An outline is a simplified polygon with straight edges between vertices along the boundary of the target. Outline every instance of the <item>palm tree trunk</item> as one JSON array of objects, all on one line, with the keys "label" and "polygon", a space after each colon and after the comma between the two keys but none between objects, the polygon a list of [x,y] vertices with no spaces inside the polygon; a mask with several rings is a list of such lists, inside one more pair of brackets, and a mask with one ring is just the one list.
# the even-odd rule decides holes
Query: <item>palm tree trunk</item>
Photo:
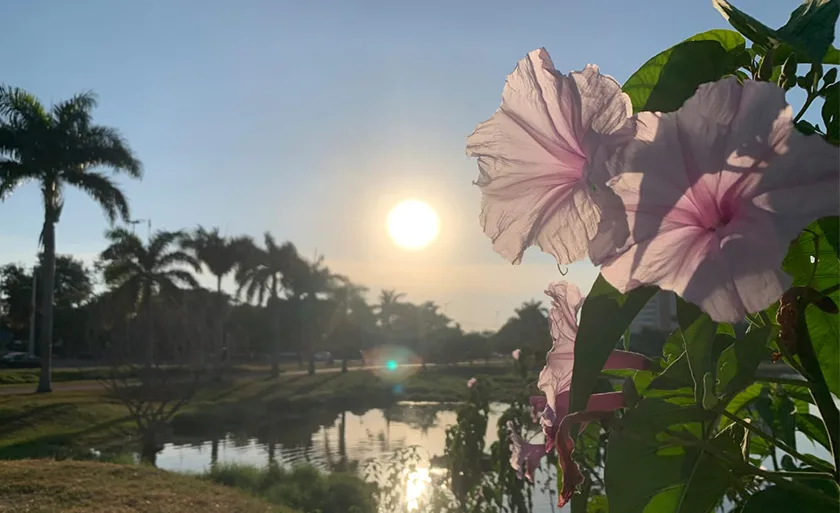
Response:
[{"label": "palm tree trunk", "polygon": [[217,336],[216,334],[217,346],[215,349],[220,367],[228,360],[225,348],[225,338],[224,322],[223,318],[224,314],[224,308],[221,287],[222,275],[217,275],[217,294],[218,314],[216,319],[217,325]]},{"label": "palm tree trunk", "polygon": [[42,323],[40,333],[41,357],[42,363],[38,386],[35,392],[40,393],[51,392],[52,347],[53,329],[53,308],[55,277],[56,250],[55,245],[55,213],[52,208],[47,207],[43,232],[43,241],[44,249],[41,273],[42,287]]},{"label": "palm tree trunk", "polygon": [[271,369],[271,377],[274,378],[278,377],[279,373],[280,343],[280,311],[276,276],[272,281],[272,300],[273,306],[272,333],[273,340]]},{"label": "palm tree trunk", "polygon": [[152,291],[151,284],[147,284],[144,292],[144,296],[146,311],[147,322],[146,345],[145,349],[146,353],[145,358],[147,367],[151,367],[154,363],[154,327],[153,310]]}]

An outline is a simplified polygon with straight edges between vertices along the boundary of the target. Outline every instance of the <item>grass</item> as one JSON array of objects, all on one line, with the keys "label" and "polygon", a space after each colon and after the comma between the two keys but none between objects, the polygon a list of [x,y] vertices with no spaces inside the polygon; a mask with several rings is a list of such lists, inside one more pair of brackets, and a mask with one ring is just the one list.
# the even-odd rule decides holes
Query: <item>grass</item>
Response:
[{"label": "grass", "polygon": [[0,510],[31,513],[81,513],[98,512],[121,513],[187,513],[202,512],[249,513],[294,513],[293,509],[264,502],[239,491],[190,476],[174,474],[147,467],[76,461],[32,460],[0,461]]},{"label": "grass", "polygon": [[[417,368],[390,373],[382,371],[353,371],[346,373],[321,373],[313,375],[282,375],[276,379],[257,377],[210,384],[199,393],[191,405],[175,417],[173,425],[175,437],[219,436],[229,432],[259,433],[274,429],[279,421],[297,417],[308,422],[322,417],[329,422],[342,410],[362,411],[370,408],[385,407],[397,401],[426,401],[453,402],[467,399],[466,381],[474,375],[486,383],[497,401],[511,401],[523,392],[521,381],[508,369],[497,366],[480,367],[459,366],[455,367],[431,367],[425,371]],[[124,451],[132,423],[124,406],[111,400],[103,389],[76,391],[56,391],[51,394],[33,394],[0,396],[0,459],[32,457],[82,457],[93,447],[106,452]]]},{"label": "grass", "polygon": [[[111,368],[106,366],[93,366],[77,368],[55,368],[52,372],[52,382],[59,383],[88,381],[93,382],[110,377]],[[38,382],[40,368],[32,369],[0,369],[0,386],[34,384]],[[270,365],[266,364],[245,364],[232,366],[232,371],[238,373],[260,373],[269,374]],[[280,372],[298,370],[297,363],[282,363]],[[170,371],[175,375],[186,372],[182,367],[172,366]],[[317,368],[321,369],[330,367],[325,363],[318,362]],[[332,367],[340,365],[337,361]]]},{"label": "grass", "polygon": [[201,477],[207,481],[242,490],[273,504],[289,506],[304,511],[316,511],[322,513],[375,513],[376,507],[373,497],[375,489],[374,485],[367,483],[354,472],[337,472],[326,474],[308,465],[302,465],[287,469],[274,465],[264,468],[233,464],[215,466]]}]

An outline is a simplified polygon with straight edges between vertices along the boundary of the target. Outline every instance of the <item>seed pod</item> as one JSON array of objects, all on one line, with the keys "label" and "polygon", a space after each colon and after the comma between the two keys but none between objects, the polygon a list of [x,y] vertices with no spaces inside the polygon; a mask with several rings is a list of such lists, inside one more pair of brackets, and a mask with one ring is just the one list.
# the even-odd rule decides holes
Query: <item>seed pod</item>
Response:
[{"label": "seed pod", "polygon": [[781,75],[779,85],[785,90],[789,90],[796,86],[797,81],[797,77],[792,75]]},{"label": "seed pod", "polygon": [[796,82],[799,87],[807,91],[810,91],[810,86],[812,82],[809,80],[807,76],[805,77],[797,77]]},{"label": "seed pod", "polygon": [[756,77],[758,81],[769,81],[772,76],[773,72],[773,51],[771,50],[766,53],[762,58],[760,62],[759,67],[758,73]]},{"label": "seed pod", "polygon": [[785,348],[790,355],[796,355],[796,332],[798,316],[798,312],[796,306],[796,296],[786,293],[781,299],[779,308],[776,315],[776,320],[779,326],[779,341]]}]

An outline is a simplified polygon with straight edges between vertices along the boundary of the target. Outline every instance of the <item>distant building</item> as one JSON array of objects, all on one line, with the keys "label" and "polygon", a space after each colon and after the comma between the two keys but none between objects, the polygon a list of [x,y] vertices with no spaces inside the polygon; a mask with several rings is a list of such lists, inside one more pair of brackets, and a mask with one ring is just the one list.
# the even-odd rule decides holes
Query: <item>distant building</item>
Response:
[{"label": "distant building", "polygon": [[631,324],[630,329],[631,334],[637,334],[641,332],[645,329],[669,333],[677,327],[676,306],[676,296],[673,292],[667,291],[660,291],[643,307]]}]

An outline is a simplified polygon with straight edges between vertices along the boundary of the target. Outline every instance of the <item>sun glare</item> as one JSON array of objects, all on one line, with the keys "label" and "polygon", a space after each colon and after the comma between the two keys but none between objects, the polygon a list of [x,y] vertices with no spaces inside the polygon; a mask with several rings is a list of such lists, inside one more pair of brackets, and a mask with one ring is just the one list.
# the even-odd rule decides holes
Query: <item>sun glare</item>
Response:
[{"label": "sun glare", "polygon": [[387,230],[390,237],[397,246],[410,250],[417,250],[425,247],[435,240],[439,232],[440,222],[438,215],[428,204],[417,200],[407,200],[399,203],[391,209],[387,216]]}]

